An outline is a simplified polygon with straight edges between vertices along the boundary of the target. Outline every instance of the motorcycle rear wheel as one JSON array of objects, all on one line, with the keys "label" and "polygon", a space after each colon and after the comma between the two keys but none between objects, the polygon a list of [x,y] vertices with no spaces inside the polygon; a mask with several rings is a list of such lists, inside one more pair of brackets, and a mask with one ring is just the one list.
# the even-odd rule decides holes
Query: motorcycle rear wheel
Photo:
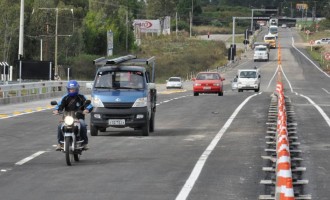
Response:
[{"label": "motorcycle rear wheel", "polygon": [[74,154],[70,153],[70,148],[72,144],[71,138],[69,137],[65,137],[65,150],[64,148],[65,154],[66,162],[68,166],[71,166],[72,164],[73,159],[73,155]]}]

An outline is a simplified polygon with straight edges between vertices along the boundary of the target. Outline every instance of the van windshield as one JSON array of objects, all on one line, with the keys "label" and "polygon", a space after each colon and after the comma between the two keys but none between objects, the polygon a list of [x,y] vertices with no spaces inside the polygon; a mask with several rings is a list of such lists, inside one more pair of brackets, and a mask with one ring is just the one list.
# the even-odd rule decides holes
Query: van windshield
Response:
[{"label": "van windshield", "polygon": [[257,75],[255,71],[244,71],[240,72],[240,78],[257,78]]},{"label": "van windshield", "polygon": [[275,27],[270,27],[269,32],[272,34],[277,34],[278,32],[277,28]]},{"label": "van windshield", "polygon": [[97,74],[94,85],[95,85],[95,88],[114,89],[142,89],[145,87],[144,84],[143,74],[142,72],[132,71],[102,71]]}]

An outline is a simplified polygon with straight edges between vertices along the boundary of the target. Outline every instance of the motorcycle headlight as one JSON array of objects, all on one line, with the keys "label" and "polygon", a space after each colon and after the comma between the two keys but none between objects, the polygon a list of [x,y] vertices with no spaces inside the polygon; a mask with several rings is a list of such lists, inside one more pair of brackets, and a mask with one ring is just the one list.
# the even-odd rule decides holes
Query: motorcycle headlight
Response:
[{"label": "motorcycle headlight", "polygon": [[66,116],[64,119],[65,126],[66,125],[70,126],[73,125],[74,121],[74,118],[71,116]]}]

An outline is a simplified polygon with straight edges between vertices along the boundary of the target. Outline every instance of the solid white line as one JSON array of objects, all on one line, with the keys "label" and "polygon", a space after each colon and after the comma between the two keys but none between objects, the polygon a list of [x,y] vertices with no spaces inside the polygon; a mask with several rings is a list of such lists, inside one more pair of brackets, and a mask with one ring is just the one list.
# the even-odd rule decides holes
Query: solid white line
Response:
[{"label": "solid white line", "polygon": [[293,48],[294,48],[301,54],[309,61],[314,65],[317,69],[328,77],[330,77],[330,75],[325,72],[321,69],[310,59],[305,55],[297,48],[295,47],[294,43],[294,39],[292,36],[292,44]]},{"label": "solid white line", "polygon": [[42,154],[46,152],[47,151],[39,151],[34,154],[28,157],[21,160],[14,164],[17,165],[22,165],[31,160]]},{"label": "solid white line", "polygon": [[328,91],[324,88],[321,89],[323,90],[328,94],[330,94],[330,92]]},{"label": "solid white line", "polygon": [[269,88],[271,83],[277,74],[278,72],[278,70],[280,66],[278,65],[274,74],[272,78],[271,78],[267,87],[267,90]]},{"label": "solid white line", "polygon": [[284,71],[282,67],[283,66],[280,66],[282,70],[283,75],[288,83],[291,91],[293,94],[293,89],[291,84]]},{"label": "solid white line", "polygon": [[259,94],[254,94],[245,99],[236,109],[233,114],[232,114],[224,125],[221,129],[213,139],[209,145],[202,154],[197,162],[194,167],[189,177],[186,181],[179,194],[177,195],[176,200],[185,200],[188,196],[194,186],[195,183],[200,174],[207,159],[214,149],[218,142],[219,142],[223,135],[230,126],[233,121],[237,115],[238,113],[242,108],[250,99]]},{"label": "solid white line", "polygon": [[330,128],[330,119],[320,106],[318,105],[312,100],[308,97],[301,94],[299,95],[307,99],[320,113],[324,119],[327,123]]}]

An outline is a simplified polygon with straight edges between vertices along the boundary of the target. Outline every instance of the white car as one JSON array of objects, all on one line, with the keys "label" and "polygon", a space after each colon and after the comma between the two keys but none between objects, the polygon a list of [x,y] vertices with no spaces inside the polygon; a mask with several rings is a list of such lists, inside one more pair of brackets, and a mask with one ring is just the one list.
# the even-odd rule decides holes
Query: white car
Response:
[{"label": "white car", "polygon": [[316,39],[315,44],[330,44],[330,38],[323,38],[319,40],[317,40]]},{"label": "white car", "polygon": [[181,78],[182,77],[170,77],[167,81],[166,79],[167,84],[166,82],[166,87],[167,89],[172,88],[178,88],[182,89],[183,87],[183,82]]}]

